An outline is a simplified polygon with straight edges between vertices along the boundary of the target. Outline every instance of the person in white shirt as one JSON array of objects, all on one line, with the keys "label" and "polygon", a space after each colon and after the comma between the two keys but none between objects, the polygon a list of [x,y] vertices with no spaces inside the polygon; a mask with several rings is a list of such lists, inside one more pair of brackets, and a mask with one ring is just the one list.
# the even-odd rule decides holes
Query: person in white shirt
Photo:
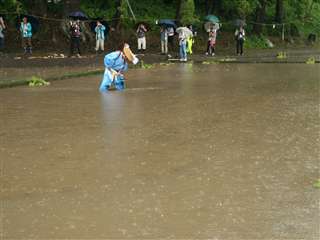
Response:
[{"label": "person in white shirt", "polygon": [[245,39],[245,32],[243,26],[239,26],[241,27],[238,29],[236,29],[235,33],[236,47],[236,51],[238,55],[243,55],[243,46]]},{"label": "person in white shirt", "polygon": [[147,30],[143,24],[140,24],[137,29],[136,33],[137,33],[138,48],[139,52],[141,50],[145,51],[146,49],[146,34]]},{"label": "person in white shirt", "polygon": [[187,51],[186,47],[187,41],[187,37],[185,33],[186,32],[181,31],[179,34],[179,38],[180,54],[180,61],[182,61],[186,62],[187,60]]}]

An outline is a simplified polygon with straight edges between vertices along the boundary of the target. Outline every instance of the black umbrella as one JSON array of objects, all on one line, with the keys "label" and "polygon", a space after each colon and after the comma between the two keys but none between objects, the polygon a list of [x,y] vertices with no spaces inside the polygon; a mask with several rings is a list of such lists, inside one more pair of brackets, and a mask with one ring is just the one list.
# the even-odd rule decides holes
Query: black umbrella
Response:
[{"label": "black umbrella", "polygon": [[176,28],[176,24],[175,24],[174,20],[168,19],[163,19],[159,20],[157,24],[161,26],[170,27]]},{"label": "black umbrella", "polygon": [[36,33],[39,29],[39,25],[40,25],[38,18],[35,17],[31,15],[21,14],[23,15],[18,16],[16,20],[16,27],[19,31],[20,30],[21,22],[23,22],[23,20],[26,16],[28,22],[31,24],[32,28],[32,33]]},{"label": "black umbrella", "polygon": [[70,12],[69,17],[75,20],[88,20],[88,18],[83,12],[79,11],[76,11],[71,13]]},{"label": "black umbrella", "polygon": [[89,23],[91,31],[95,33],[95,29],[97,25],[97,21],[98,21],[103,25],[106,27],[105,31],[103,32],[108,33],[110,29],[108,22],[107,24],[107,21],[99,19],[92,19],[94,20]]}]

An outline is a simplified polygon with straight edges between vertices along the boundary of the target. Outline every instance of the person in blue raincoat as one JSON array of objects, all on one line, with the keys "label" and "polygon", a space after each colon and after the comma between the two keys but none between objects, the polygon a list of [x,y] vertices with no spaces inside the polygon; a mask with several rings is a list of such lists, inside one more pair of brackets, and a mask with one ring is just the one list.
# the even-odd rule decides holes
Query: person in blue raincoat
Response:
[{"label": "person in blue raincoat", "polygon": [[95,28],[96,36],[96,47],[95,49],[98,54],[98,52],[100,48],[103,53],[104,49],[105,33],[106,27],[99,21],[97,21],[97,24]]},{"label": "person in blue raincoat", "polygon": [[139,60],[138,59],[132,52],[128,44],[126,43],[125,43],[121,45],[120,50],[112,52],[106,55],[104,59],[105,70],[102,82],[101,83],[99,89],[102,93],[103,92],[107,91],[114,86],[117,90],[122,90],[125,88],[124,77],[123,73],[128,70],[128,62],[132,62],[133,64],[137,64]]},{"label": "person in blue raincoat", "polygon": [[23,20],[20,25],[20,30],[22,37],[22,45],[24,49],[24,53],[32,53],[32,26],[28,21],[27,17],[24,17]]}]

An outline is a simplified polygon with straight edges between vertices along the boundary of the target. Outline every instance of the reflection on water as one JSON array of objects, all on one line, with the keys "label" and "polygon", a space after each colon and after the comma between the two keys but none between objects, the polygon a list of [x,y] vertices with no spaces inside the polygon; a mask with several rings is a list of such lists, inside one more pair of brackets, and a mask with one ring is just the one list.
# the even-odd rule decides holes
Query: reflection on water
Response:
[{"label": "reflection on water", "polygon": [[150,238],[271,239],[315,239],[319,236],[318,195],[311,183],[318,178],[319,134],[319,65],[246,65],[242,64],[220,65],[200,65],[178,64],[173,66],[129,71],[126,84],[128,88],[122,92],[99,93],[98,88],[101,77],[82,78],[53,82],[50,87],[38,88],[23,87],[0,90],[0,117],[1,201],[1,209],[4,219],[1,230],[3,238],[91,238]]}]

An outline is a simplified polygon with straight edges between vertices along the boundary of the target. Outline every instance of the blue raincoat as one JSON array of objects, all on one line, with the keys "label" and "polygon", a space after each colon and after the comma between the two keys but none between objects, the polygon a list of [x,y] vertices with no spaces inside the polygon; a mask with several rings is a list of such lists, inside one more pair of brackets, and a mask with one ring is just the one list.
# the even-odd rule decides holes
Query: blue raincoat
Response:
[{"label": "blue raincoat", "polygon": [[32,36],[32,26],[29,22],[25,24],[26,23],[21,22],[20,29],[20,30],[22,34],[23,38],[31,38]]},{"label": "blue raincoat", "polygon": [[103,79],[100,85],[100,86],[99,90],[103,92],[108,90],[110,87],[114,85],[117,90],[123,90],[125,87],[124,80],[124,76],[121,74],[116,74],[118,73],[122,73],[128,70],[128,64],[126,60],[125,59],[124,54],[120,51],[115,51],[106,55],[104,59],[104,63],[106,68],[105,70]]}]

